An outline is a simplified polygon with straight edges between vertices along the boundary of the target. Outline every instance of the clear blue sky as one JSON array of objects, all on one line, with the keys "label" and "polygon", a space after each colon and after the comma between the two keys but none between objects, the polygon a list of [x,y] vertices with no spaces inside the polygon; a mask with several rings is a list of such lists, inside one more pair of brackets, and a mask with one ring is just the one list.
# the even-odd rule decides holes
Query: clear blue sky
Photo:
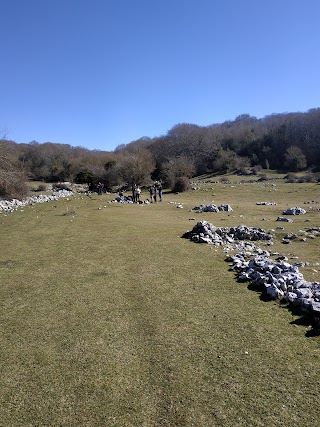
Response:
[{"label": "clear blue sky", "polygon": [[205,126],[233,119],[239,114],[248,113],[259,118],[272,113],[303,111],[320,106],[320,0],[0,0],[0,38],[1,56],[0,79],[0,129],[7,130],[7,138],[20,143],[35,140],[41,143],[48,141],[102,150],[113,150],[117,145],[130,142],[144,136],[154,137],[166,134],[171,127],[179,123],[192,123]]}]

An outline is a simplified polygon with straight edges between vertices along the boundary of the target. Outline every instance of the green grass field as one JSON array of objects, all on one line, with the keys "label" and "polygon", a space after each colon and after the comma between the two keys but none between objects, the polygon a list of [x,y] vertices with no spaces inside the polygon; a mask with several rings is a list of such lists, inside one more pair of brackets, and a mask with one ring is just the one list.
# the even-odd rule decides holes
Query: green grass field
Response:
[{"label": "green grass field", "polygon": [[[297,232],[307,227],[320,226],[320,214],[303,201],[320,200],[320,184],[287,184],[280,180],[244,184],[212,184],[201,180],[191,192],[178,194],[164,194],[164,202],[152,205],[110,204],[113,195],[79,196],[66,200],[30,206],[8,215],[0,214],[1,249],[0,254],[0,427],[84,426],[88,427],[117,426],[129,427],[186,426],[206,427],[267,426],[319,426],[320,358],[320,336],[306,337],[310,327],[277,302],[265,302],[245,284],[239,284],[225,262],[223,249],[193,243],[180,237],[199,220],[207,220],[218,226],[244,225],[273,229],[280,224],[286,231],[275,231],[273,249],[293,259],[312,263],[300,271],[310,280],[319,280],[320,237],[304,242],[297,238],[291,245],[280,244],[284,232]],[[229,203],[235,211],[200,214],[190,211],[195,205]],[[275,222],[283,210],[297,205],[309,211],[306,215],[295,217],[292,224]],[[255,206],[260,200],[278,203],[272,206]],[[183,209],[175,208],[181,202]]]}]

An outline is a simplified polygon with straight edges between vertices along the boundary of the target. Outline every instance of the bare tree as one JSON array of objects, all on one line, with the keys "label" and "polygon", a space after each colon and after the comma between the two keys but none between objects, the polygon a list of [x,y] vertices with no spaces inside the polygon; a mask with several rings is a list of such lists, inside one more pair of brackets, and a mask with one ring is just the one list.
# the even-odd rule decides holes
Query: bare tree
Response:
[{"label": "bare tree", "polygon": [[163,164],[162,168],[162,172],[164,180],[166,186],[171,188],[175,185],[176,179],[182,177],[186,177],[191,178],[195,171],[195,167],[194,162],[185,156],[179,156],[177,157],[173,157],[168,159],[166,163]]},{"label": "bare tree", "polygon": [[145,183],[149,180],[151,174],[155,168],[155,163],[154,159],[152,155],[148,150],[139,148],[135,151],[125,152],[119,153],[117,160],[120,174],[125,182],[132,184],[141,185]]},{"label": "bare tree", "polygon": [[0,197],[9,199],[16,198],[21,198],[26,195],[28,188],[26,182],[27,177],[24,170],[23,165],[19,159],[19,147],[13,141],[0,140]]}]

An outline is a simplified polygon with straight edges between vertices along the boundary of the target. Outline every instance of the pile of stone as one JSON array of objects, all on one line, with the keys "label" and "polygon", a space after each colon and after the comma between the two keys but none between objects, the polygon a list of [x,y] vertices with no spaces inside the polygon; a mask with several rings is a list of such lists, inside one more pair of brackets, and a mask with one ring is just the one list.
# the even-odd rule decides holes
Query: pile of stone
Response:
[{"label": "pile of stone", "polygon": [[[291,243],[294,240],[299,238],[300,237],[299,241],[301,241],[306,242],[307,238],[311,239],[315,239],[316,237],[320,237],[320,227],[311,227],[313,228],[308,228],[305,230],[299,230],[299,234],[293,233],[287,233],[282,239],[282,243],[287,244]],[[279,229],[284,230],[284,227],[276,227],[276,229]]]},{"label": "pile of stone", "polygon": [[316,227],[307,228],[305,232],[314,233],[318,236],[320,236],[320,226]]},{"label": "pile of stone", "polygon": [[[226,253],[235,250],[241,251],[234,255],[228,255],[226,261],[230,263],[230,269],[236,272],[239,281],[248,281],[254,284],[261,286],[262,290],[272,299],[278,299],[287,302],[302,314],[310,316],[316,329],[320,330],[320,282],[310,282],[305,280],[303,276],[299,271],[299,267],[304,263],[289,264],[285,256],[280,256],[274,260],[270,257],[277,254],[271,253],[256,246],[252,241],[261,240],[265,240],[267,245],[272,245],[272,235],[259,228],[260,229],[240,225],[237,227],[217,227],[205,221],[201,221],[196,224],[191,232],[190,230],[182,236],[198,243],[204,243],[216,245],[223,245]],[[320,227],[313,227],[307,229],[304,233],[308,232],[312,235],[320,235]],[[291,240],[298,238],[296,234],[287,234],[286,239]]]},{"label": "pile of stone", "polygon": [[282,259],[285,257],[280,257],[275,261],[269,258],[268,254],[254,256],[250,259],[241,253],[236,255],[227,257],[226,261],[229,262],[232,270],[236,271],[237,275],[239,281],[247,281],[262,286],[262,288],[271,299],[278,299],[288,302],[300,310],[303,314],[307,314],[312,316],[316,328],[320,328],[320,282],[312,282],[306,281],[300,272],[298,266],[294,264],[292,265]]},{"label": "pile of stone", "polygon": [[286,209],[288,210],[283,211],[283,214],[286,215],[302,215],[306,213],[306,210],[303,209],[299,207],[293,207],[291,208]]},{"label": "pile of stone", "polygon": [[205,243],[215,245],[222,245],[234,242],[238,240],[244,240],[255,241],[262,240],[271,241],[273,236],[260,228],[248,227],[244,225],[240,225],[236,227],[217,227],[206,221],[200,221],[194,226],[192,230],[185,233],[182,237],[187,238],[198,243]]},{"label": "pile of stone", "polygon": [[233,210],[229,204],[222,204],[218,206],[214,204],[209,204],[211,205],[203,205],[195,206],[195,207],[191,209],[200,213],[205,212],[217,212],[224,211],[228,212],[233,211]]},{"label": "pile of stone", "polygon": [[124,195],[119,195],[117,196],[109,202],[114,203],[133,203],[132,198]]},{"label": "pile of stone", "polygon": [[272,205],[276,205],[276,203],[274,202],[256,202],[256,205],[265,205],[269,206]]},{"label": "pile of stone", "polygon": [[290,241],[297,239],[298,237],[298,235],[294,233],[287,233],[282,239],[282,243],[284,244],[288,244],[292,242]]},{"label": "pile of stone", "polygon": [[[131,196],[119,195],[117,196],[108,203],[129,203],[133,204],[134,203]],[[150,204],[150,201],[147,199],[143,201],[139,201],[138,204]]]},{"label": "pile of stone", "polygon": [[61,198],[67,198],[72,196],[75,194],[71,191],[65,190],[58,190],[60,191],[55,191],[50,195],[45,195],[41,194],[36,196],[31,196],[26,198],[22,200],[15,199],[9,200],[0,200],[0,212],[11,213],[22,207],[39,203],[44,203],[57,200]]}]

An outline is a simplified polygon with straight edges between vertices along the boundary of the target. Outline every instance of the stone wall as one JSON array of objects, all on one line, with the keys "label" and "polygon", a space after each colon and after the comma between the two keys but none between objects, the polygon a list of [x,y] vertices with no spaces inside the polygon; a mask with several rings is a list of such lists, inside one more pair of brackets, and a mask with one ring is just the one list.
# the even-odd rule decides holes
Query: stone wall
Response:
[{"label": "stone wall", "polygon": [[63,190],[55,191],[50,195],[41,195],[43,194],[28,197],[22,200],[15,199],[9,200],[0,200],[0,212],[11,213],[22,207],[39,203],[44,203],[60,199],[61,198],[68,198],[74,195],[73,191]]},{"label": "stone wall", "polygon": [[[226,259],[230,266],[230,269],[235,272],[238,281],[249,282],[260,286],[261,292],[266,294],[270,299],[277,299],[285,302],[296,310],[303,316],[309,316],[312,320],[313,326],[316,330],[320,330],[320,282],[315,281],[311,282],[305,280],[302,274],[299,270],[299,264],[290,264],[284,256],[272,260],[272,256],[278,255],[267,250],[263,250],[252,243],[263,240],[267,246],[272,246],[273,235],[260,228],[248,227],[244,225],[240,225],[236,227],[217,227],[205,221],[201,221],[196,224],[191,231],[184,233],[182,237],[187,238],[196,243],[205,243],[218,246],[223,246],[226,253],[236,250],[241,252],[234,255],[228,255]],[[310,229],[312,232],[319,233],[320,227]]]}]

